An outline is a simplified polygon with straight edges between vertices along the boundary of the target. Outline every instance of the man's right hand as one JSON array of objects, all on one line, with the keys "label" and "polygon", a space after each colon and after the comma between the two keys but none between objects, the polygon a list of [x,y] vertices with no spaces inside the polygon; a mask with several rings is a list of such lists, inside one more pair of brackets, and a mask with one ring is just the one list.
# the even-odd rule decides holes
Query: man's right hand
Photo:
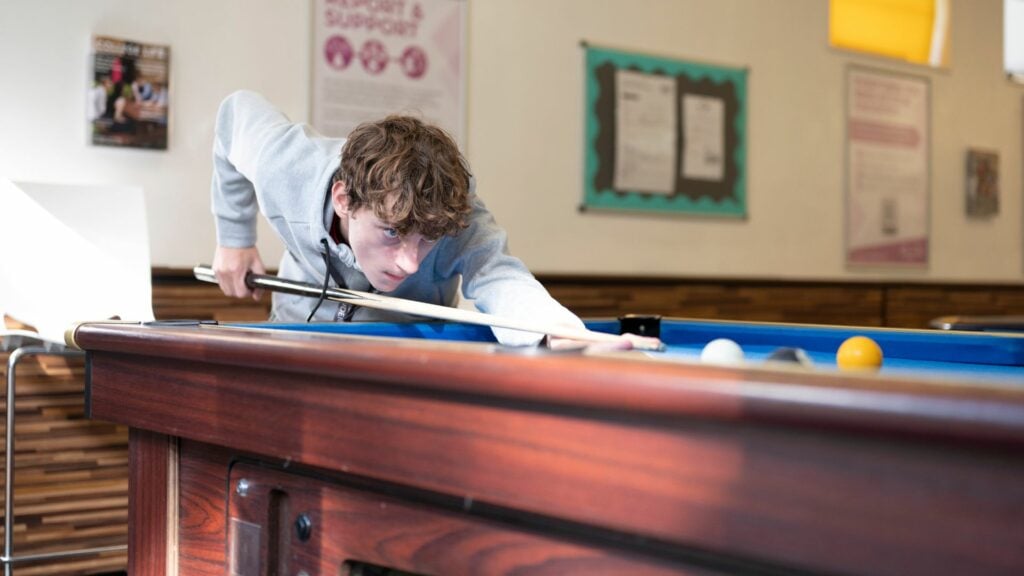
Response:
[{"label": "man's right hand", "polygon": [[265,268],[256,247],[238,248],[230,248],[218,246],[215,253],[212,266],[217,278],[219,286],[225,295],[240,298],[251,297],[255,300],[259,300],[263,293],[262,289],[251,290],[245,283],[246,275],[250,272],[258,274],[266,274]]}]

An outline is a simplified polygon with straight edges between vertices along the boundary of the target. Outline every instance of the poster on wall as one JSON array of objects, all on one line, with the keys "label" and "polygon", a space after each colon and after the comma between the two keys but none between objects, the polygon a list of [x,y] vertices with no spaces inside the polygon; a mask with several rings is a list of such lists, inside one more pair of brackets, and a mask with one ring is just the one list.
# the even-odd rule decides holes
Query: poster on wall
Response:
[{"label": "poster on wall", "polygon": [[609,210],[744,217],[746,213],[746,70],[613,50],[585,44],[585,117],[583,209]]},{"label": "poster on wall", "polygon": [[999,213],[999,152],[971,149],[967,151],[966,166],[966,214],[971,217],[983,218],[992,217]]},{"label": "poster on wall", "polygon": [[324,135],[344,138],[358,124],[396,113],[413,115],[438,125],[447,131],[460,143],[464,141],[465,43],[466,0],[405,0],[381,2],[369,2],[349,0],[314,0],[314,16],[312,111],[312,125]]},{"label": "poster on wall", "polygon": [[927,79],[851,66],[847,71],[846,138],[846,258],[849,265],[892,265],[922,267],[927,265],[929,248],[929,165],[930,145],[929,122],[929,84]]},{"label": "poster on wall", "polygon": [[169,47],[97,35],[93,40],[91,82],[87,92],[87,119],[89,123],[92,144],[96,145],[166,150],[168,139],[169,92]]}]

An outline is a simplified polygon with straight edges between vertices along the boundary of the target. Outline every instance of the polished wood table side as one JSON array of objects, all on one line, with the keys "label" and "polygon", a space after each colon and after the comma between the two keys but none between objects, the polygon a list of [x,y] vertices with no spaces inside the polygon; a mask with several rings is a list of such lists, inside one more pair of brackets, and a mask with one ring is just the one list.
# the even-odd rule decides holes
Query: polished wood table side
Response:
[{"label": "polished wood table side", "polygon": [[131,426],[130,570],[132,574],[336,574],[352,561],[428,574],[940,574],[1021,574],[1024,561],[1024,390],[1013,386],[942,384],[901,379],[786,370],[726,368],[613,356],[510,353],[492,345],[380,339],[209,326],[148,326],[98,323],[78,326],[73,342],[88,352],[88,406],[91,416]]}]

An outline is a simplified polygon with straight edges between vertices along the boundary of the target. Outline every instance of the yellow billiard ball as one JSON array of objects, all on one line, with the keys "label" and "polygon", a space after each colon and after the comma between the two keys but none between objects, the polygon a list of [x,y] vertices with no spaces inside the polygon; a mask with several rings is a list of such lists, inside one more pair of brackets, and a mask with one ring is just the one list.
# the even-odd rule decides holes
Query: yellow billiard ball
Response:
[{"label": "yellow billiard ball", "polygon": [[883,360],[883,351],[876,342],[870,338],[863,336],[854,336],[845,340],[840,346],[836,355],[837,366],[843,370],[876,370],[881,367]]}]

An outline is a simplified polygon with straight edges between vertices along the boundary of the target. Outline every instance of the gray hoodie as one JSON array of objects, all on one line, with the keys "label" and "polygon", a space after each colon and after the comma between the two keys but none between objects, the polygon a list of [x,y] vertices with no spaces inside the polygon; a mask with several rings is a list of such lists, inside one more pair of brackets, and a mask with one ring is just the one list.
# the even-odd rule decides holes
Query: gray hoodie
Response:
[{"label": "gray hoodie", "polygon": [[[349,246],[333,242],[328,231],[334,215],[329,192],[331,180],[340,163],[340,153],[344,140],[323,137],[304,124],[295,124],[257,93],[239,90],[225,99],[218,110],[213,154],[212,207],[216,223],[218,245],[232,249],[255,246],[257,212],[261,212],[287,247],[279,266],[279,276],[321,286],[325,273],[322,240],[326,239],[335,274],[330,285],[365,291],[371,289]],[[468,227],[456,236],[441,239],[416,271],[389,295],[434,304],[453,305],[461,276],[464,297],[474,300],[480,311],[514,318],[583,326],[579,319],[553,299],[518,259],[508,254],[506,235],[475,193],[475,180],[471,178],[470,191],[473,208]],[[313,298],[274,293],[271,320],[286,322],[303,322],[317,301]],[[357,321],[411,321],[409,316],[359,307],[350,318]],[[504,329],[493,330],[501,343],[519,345],[537,343],[539,335]],[[317,322],[342,320],[346,305],[324,301],[314,318]]]}]

